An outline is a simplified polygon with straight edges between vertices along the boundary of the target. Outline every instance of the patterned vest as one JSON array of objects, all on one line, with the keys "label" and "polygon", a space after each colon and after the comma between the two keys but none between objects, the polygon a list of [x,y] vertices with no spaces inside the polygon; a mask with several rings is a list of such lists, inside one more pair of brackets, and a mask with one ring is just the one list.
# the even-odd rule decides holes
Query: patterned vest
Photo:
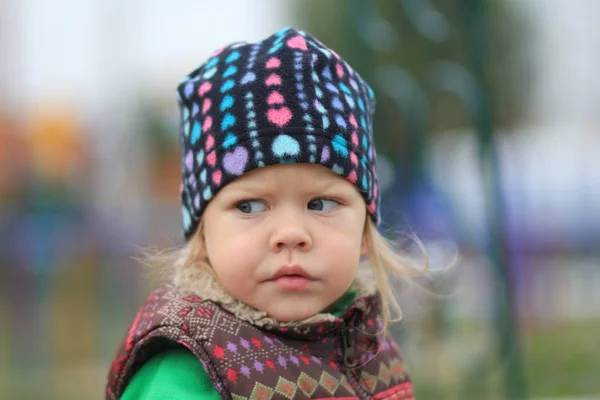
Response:
[{"label": "patterned vest", "polygon": [[412,386],[404,366],[397,344],[380,332],[381,328],[379,296],[359,297],[344,313],[342,318],[290,327],[274,326],[257,327],[236,317],[213,302],[204,300],[195,295],[179,291],[170,285],[163,285],[154,291],[138,312],[132,325],[120,346],[110,369],[106,394],[106,400],[118,400],[135,372],[151,357],[176,343],[186,346],[199,359],[223,399],[321,399],[325,398],[348,399],[413,399]]}]

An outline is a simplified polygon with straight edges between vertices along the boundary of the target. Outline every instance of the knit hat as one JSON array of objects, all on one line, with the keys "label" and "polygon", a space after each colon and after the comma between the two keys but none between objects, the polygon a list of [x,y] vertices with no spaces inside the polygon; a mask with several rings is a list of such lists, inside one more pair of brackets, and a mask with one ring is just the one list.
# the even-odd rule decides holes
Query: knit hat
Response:
[{"label": "knit hat", "polygon": [[325,166],[354,184],[365,199],[368,211],[375,223],[379,218],[379,198],[372,133],[372,118],[375,104],[374,93],[367,83],[338,55],[309,34],[292,28],[285,28],[264,40],[256,43],[235,43],[218,50],[204,63],[183,79],[177,87],[177,96],[181,113],[180,134],[182,153],[182,173],[181,196],[185,239],[190,239],[197,227],[201,216],[207,204],[219,190],[233,180],[256,168],[283,163],[311,163]]}]

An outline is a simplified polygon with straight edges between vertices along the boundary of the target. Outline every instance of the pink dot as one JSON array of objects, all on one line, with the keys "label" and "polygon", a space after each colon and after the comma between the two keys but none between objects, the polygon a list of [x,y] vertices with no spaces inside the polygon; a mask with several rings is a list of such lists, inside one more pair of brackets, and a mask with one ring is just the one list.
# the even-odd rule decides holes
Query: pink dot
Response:
[{"label": "pink dot", "polygon": [[272,74],[266,79],[265,84],[268,86],[281,85],[281,77],[275,74]]},{"label": "pink dot", "polygon": [[336,71],[339,78],[342,78],[344,76],[344,72],[343,68],[340,64],[336,64]]},{"label": "pink dot", "polygon": [[349,181],[353,183],[356,183],[357,179],[356,171],[352,170],[349,175],[348,178]]},{"label": "pink dot", "polygon": [[216,155],[215,151],[213,151],[209,153],[206,158],[209,165],[214,166],[216,162]]},{"label": "pink dot", "polygon": [[373,201],[367,206],[369,207],[367,207],[370,213],[374,214],[375,212],[375,201]]},{"label": "pink dot", "polygon": [[203,103],[202,113],[205,114],[210,108],[212,104],[211,100],[208,98],[206,98]]},{"label": "pink dot", "polygon": [[273,57],[269,59],[266,64],[266,68],[269,69],[277,68],[279,67],[281,63],[279,59],[275,57]]},{"label": "pink dot", "polygon": [[356,128],[357,128],[357,122],[353,114],[350,114],[349,120],[352,125]]},{"label": "pink dot", "polygon": [[290,48],[299,49],[305,51],[307,50],[307,46],[306,42],[302,36],[298,35],[290,39],[286,42],[287,44]]},{"label": "pink dot", "polygon": [[287,124],[293,116],[291,112],[287,107],[284,107],[279,109],[269,109],[267,115],[270,122],[281,127]]},{"label": "pink dot", "polygon": [[350,154],[351,162],[355,165],[359,164],[358,163],[358,159],[356,153],[352,152],[350,152]]},{"label": "pink dot", "polygon": [[212,135],[208,135],[206,142],[205,148],[207,152],[214,144],[214,139]]},{"label": "pink dot", "polygon": [[212,126],[212,118],[211,116],[207,116],[204,121],[203,126],[202,124],[203,130],[203,132],[207,132]]},{"label": "pink dot", "polygon": [[216,185],[220,185],[222,176],[222,172],[221,171],[217,169],[213,174],[212,177],[213,181]]},{"label": "pink dot", "polygon": [[284,98],[279,92],[275,91],[268,96],[267,102],[269,105],[278,104],[283,104],[284,102]]},{"label": "pink dot", "polygon": [[213,85],[209,82],[205,82],[199,87],[198,92],[200,96],[202,96],[206,93],[211,90],[212,86]]},{"label": "pink dot", "polygon": [[358,136],[356,132],[353,132],[352,135],[352,139],[351,137],[352,143],[356,146],[358,146]]}]

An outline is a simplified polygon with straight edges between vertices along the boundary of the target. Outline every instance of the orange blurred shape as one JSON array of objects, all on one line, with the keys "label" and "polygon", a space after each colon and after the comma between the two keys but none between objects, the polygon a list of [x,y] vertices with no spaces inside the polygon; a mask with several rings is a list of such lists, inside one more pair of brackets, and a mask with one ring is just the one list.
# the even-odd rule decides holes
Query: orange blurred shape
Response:
[{"label": "orange blurred shape", "polygon": [[30,134],[30,145],[32,150],[34,173],[44,180],[51,182],[63,181],[72,177],[84,163],[87,156],[86,138],[83,130],[76,116],[71,112],[64,110],[47,109],[33,115]]}]

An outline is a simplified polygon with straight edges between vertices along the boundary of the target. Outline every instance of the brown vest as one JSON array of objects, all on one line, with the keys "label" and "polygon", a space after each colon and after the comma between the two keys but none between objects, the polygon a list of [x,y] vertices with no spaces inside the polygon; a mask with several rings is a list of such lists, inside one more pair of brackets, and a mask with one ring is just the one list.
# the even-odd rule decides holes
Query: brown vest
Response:
[{"label": "brown vest", "polygon": [[381,327],[379,295],[360,297],[346,310],[342,318],[292,326],[255,326],[236,317],[212,301],[203,300],[195,295],[177,290],[172,285],[163,285],[154,291],[139,311],[128,333],[122,342],[110,369],[105,399],[114,400],[120,398],[133,375],[149,358],[176,343],[186,346],[199,359],[223,399],[317,399],[326,398],[349,399],[413,399],[412,387],[397,345],[392,339],[379,332]]}]

